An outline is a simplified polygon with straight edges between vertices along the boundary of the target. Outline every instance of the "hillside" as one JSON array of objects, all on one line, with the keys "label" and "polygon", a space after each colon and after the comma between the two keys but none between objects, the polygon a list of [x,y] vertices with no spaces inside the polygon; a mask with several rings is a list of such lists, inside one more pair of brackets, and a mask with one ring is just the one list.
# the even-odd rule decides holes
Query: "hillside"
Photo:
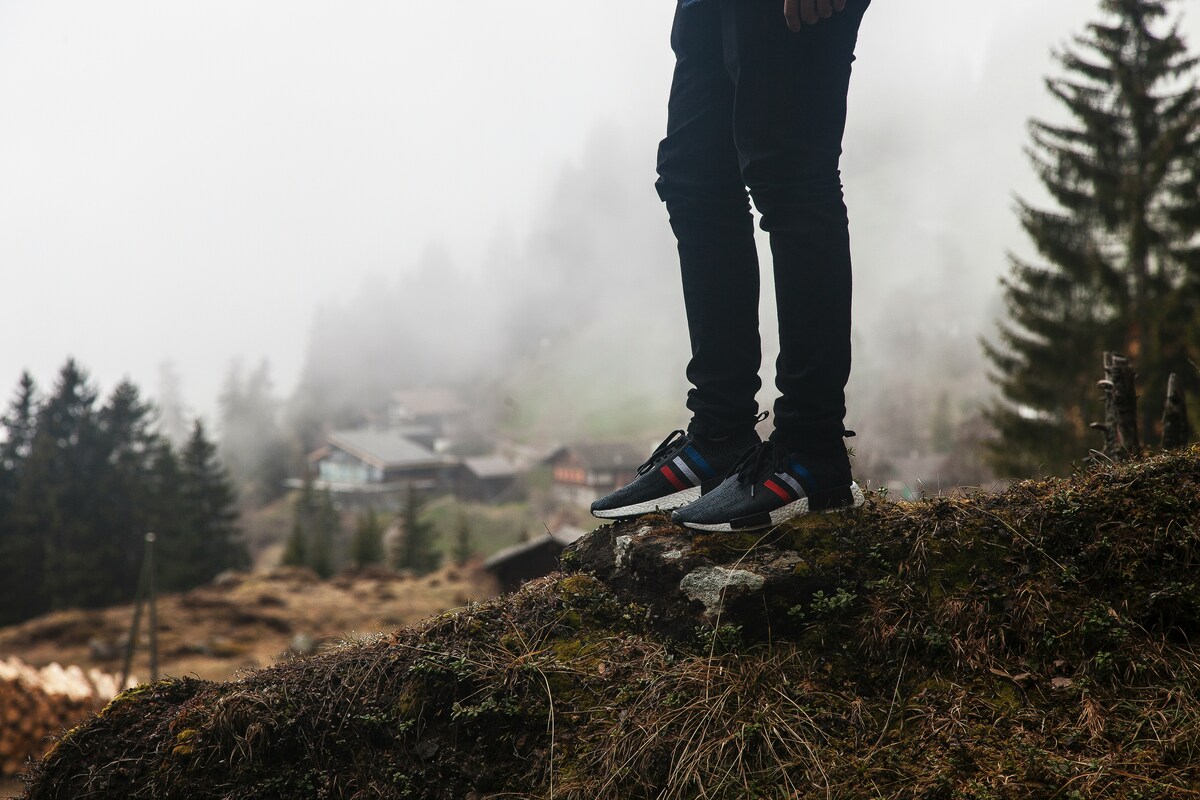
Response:
[{"label": "hillside", "polygon": [[[380,569],[348,570],[325,582],[305,569],[279,568],[261,572],[226,574],[213,583],[185,593],[162,595],[158,602],[160,669],[166,675],[189,675],[215,680],[229,678],[239,670],[268,666],[290,649],[308,650],[329,640],[390,630],[495,594],[491,577],[474,569],[447,568],[418,579]],[[56,663],[119,673],[133,614],[132,604],[94,610],[75,609],[48,614],[21,624],[0,629],[0,659],[13,655],[36,667]],[[133,674],[146,677],[148,658],[147,622],[143,618]]]},{"label": "hillside", "polygon": [[26,797],[250,798],[755,797],[1015,800],[1027,798],[1182,798],[1200,796],[1200,659],[1189,644],[1200,628],[1200,447],[1188,451],[1057,480],[1018,483],[1004,493],[899,504],[875,501],[856,513],[811,518],[764,536],[686,536],[662,517],[600,528],[569,553],[566,572],[528,585],[518,593],[222,684],[182,677],[127,691],[92,721],[68,733],[36,769]]}]

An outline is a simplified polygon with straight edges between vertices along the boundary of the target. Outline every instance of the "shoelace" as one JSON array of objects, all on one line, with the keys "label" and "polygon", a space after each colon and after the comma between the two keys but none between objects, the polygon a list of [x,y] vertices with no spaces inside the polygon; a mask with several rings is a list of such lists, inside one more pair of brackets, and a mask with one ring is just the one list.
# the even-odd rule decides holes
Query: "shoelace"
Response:
[{"label": "shoelace", "polygon": [[768,439],[746,451],[732,469],[730,474],[736,474],[739,483],[744,486],[749,484],[751,497],[755,496],[755,491],[758,479],[766,470],[774,467],[777,457],[775,443]]},{"label": "shoelace", "polygon": [[687,433],[683,430],[675,430],[656,448],[647,461],[640,466],[637,471],[637,475],[643,475],[654,469],[667,453],[676,447],[678,443],[685,439],[689,438]]}]

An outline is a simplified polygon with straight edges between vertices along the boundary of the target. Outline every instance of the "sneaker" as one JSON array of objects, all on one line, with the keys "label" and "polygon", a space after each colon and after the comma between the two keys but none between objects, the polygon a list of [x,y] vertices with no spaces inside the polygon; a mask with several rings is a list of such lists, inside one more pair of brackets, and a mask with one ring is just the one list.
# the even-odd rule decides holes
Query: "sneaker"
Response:
[{"label": "sneaker", "polygon": [[848,454],[810,455],[780,452],[775,443],[767,441],[744,455],[724,481],[702,498],[672,514],[673,521],[688,528],[705,531],[733,531],[772,527],[792,518],[816,511],[824,512],[859,507],[866,501],[862,491],[852,479]]},{"label": "sneaker", "polygon": [[704,493],[720,484],[727,473],[743,454],[761,442],[755,431],[718,440],[699,439],[680,429],[670,434],[638,469],[636,478],[629,484],[594,502],[591,507],[592,516],[607,519],[624,519],[658,511],[668,511],[680,508],[699,499]]}]

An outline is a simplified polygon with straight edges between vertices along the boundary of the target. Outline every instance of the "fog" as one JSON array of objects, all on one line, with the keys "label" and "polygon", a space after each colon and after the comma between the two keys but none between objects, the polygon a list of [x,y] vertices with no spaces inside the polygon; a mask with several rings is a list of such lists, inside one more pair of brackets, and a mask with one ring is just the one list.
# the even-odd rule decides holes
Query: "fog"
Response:
[{"label": "fog", "polygon": [[[507,393],[524,383],[524,414],[553,416],[569,404],[573,421],[618,402],[680,412],[686,340],[669,228],[653,190],[655,148],[663,130],[672,59],[666,40],[674,5],[666,0],[627,0],[574,4],[512,0],[504,4],[286,0],[179,2],[0,0],[0,257],[5,297],[0,322],[0,383],[9,388],[26,367],[46,387],[67,355],[75,355],[105,388],[126,375],[153,394],[163,361],[172,362],[189,407],[211,415],[223,375],[232,359],[269,360],[278,391],[289,396],[302,381],[378,384],[466,378],[482,364],[504,363],[503,375],[486,374],[486,390]],[[1027,118],[1058,116],[1041,83],[1055,68],[1048,54],[1097,15],[1095,0],[911,3],[876,1],[862,25],[843,168],[855,249],[856,372],[851,385],[851,427],[887,403],[903,405],[907,387],[932,380],[969,406],[988,392],[976,339],[992,330],[1006,250],[1027,251],[1012,211],[1013,195],[1043,199],[1022,152]],[[439,339],[439,346],[395,350],[395,338]],[[1200,14],[1183,23],[1192,48],[1200,46]],[[607,394],[616,382],[637,390]]]}]

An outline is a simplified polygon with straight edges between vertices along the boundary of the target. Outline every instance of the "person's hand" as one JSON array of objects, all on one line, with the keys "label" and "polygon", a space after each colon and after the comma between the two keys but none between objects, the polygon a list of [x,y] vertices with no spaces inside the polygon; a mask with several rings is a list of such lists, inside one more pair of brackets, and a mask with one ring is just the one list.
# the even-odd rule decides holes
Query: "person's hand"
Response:
[{"label": "person's hand", "polygon": [[845,8],[846,0],[784,0],[784,16],[791,31],[797,32],[801,29],[802,23],[815,24],[822,18],[830,18],[835,11],[841,11]]}]

